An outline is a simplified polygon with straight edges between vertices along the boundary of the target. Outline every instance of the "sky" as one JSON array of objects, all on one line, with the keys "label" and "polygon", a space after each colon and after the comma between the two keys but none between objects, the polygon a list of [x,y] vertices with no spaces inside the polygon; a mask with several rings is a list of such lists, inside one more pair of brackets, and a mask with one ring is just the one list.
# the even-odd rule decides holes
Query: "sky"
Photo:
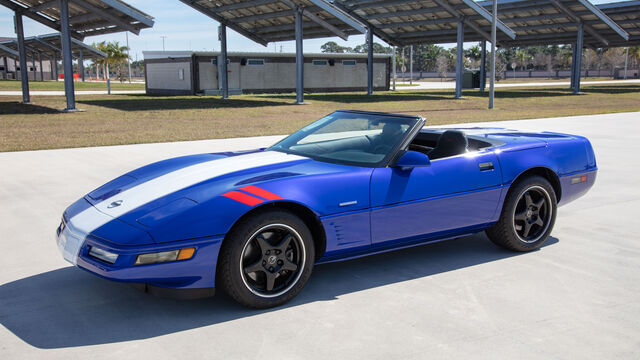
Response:
[{"label": "sky", "polygon": [[[163,50],[163,36],[165,50],[178,51],[186,50],[201,51],[218,51],[220,46],[217,36],[218,23],[186,5],[176,0],[124,0],[125,2],[155,18],[155,23],[152,29],[142,29],[139,35],[128,34],[130,52],[132,60],[143,60],[142,51]],[[256,43],[228,29],[228,51],[272,51],[295,52],[295,45],[294,41],[271,43],[266,47]],[[340,45],[354,47],[365,42],[365,35],[353,35],[346,42],[338,37],[304,40],[304,53],[315,52],[320,52],[320,46],[328,41],[334,41]],[[0,6],[0,37],[15,37],[13,22],[13,12],[6,8]],[[31,36],[51,33],[55,31],[26,17],[23,19],[25,36]],[[89,44],[105,41],[118,41],[121,45],[126,45],[126,36],[124,32],[115,34],[87,37],[84,41]],[[623,1],[621,0],[591,0],[595,4]],[[373,41],[385,43],[377,38]]]}]

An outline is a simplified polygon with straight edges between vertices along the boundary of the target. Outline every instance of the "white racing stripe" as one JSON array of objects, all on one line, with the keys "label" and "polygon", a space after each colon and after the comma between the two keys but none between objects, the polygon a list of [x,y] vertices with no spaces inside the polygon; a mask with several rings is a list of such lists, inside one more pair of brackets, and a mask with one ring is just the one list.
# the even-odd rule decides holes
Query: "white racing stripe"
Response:
[{"label": "white racing stripe", "polygon": [[[115,195],[81,212],[69,220],[72,226],[86,235],[117,217],[157,199],[201,182],[223,175],[256,167],[270,165],[304,159],[303,157],[272,151],[267,151],[213,160],[192,165],[158,177]],[[120,206],[108,208],[113,201],[122,201]]]}]

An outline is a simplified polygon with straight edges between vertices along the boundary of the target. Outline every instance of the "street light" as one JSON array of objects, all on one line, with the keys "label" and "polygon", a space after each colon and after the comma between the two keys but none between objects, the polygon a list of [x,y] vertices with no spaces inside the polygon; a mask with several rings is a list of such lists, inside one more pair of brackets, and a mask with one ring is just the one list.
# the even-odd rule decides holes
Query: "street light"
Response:
[{"label": "street light", "polygon": [[167,36],[161,36],[162,40],[162,47],[164,53],[165,50],[165,40]]}]

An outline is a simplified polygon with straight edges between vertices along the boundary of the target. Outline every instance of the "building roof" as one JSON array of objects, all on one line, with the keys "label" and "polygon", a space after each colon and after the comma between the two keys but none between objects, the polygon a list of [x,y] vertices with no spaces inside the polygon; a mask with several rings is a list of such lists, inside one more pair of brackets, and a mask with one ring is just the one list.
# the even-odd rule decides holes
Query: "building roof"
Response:
[{"label": "building roof", "polygon": [[[62,59],[61,48],[61,38],[60,33],[54,33],[43,35],[30,37],[26,37],[24,42],[26,47],[27,57],[31,57],[33,53],[45,53],[49,54],[54,53]],[[82,52],[83,58],[87,59],[104,58],[108,56],[106,54],[76,39],[72,38],[72,53],[73,57],[78,58],[80,57],[80,52]],[[0,41],[0,44],[16,52],[16,56],[17,58],[18,44],[16,39],[10,39],[8,40]]]},{"label": "building roof", "polygon": [[[491,14],[485,9],[472,0],[411,0],[407,1],[389,0],[333,0],[338,6],[356,18],[372,26],[376,35],[386,41],[393,44],[402,45],[429,43],[453,43],[457,41],[457,28],[459,21],[463,21],[465,25],[464,41],[470,41],[489,40],[491,31]],[[497,25],[498,31],[498,41],[515,38],[515,32],[500,20]]]},{"label": "building roof", "polygon": [[303,9],[303,38],[317,38],[338,36],[345,39],[350,35],[363,33],[365,29],[361,24],[348,15],[324,0],[219,0],[214,2],[207,0],[179,0],[184,3],[241,34],[265,46],[270,42],[291,40],[295,40],[295,12],[297,7]]},{"label": "building roof", "polygon": [[[90,36],[125,31],[129,31],[137,35],[143,28],[153,27],[154,21],[152,17],[131,6],[120,0],[69,0],[69,12],[70,28],[72,37],[82,40],[85,36]],[[23,15],[61,32],[59,0],[0,0],[0,4],[14,11],[20,11]]]},{"label": "building roof", "polygon": [[[584,44],[589,46],[598,47],[608,46],[614,42],[625,41],[630,36],[625,30],[598,8],[586,0],[498,0],[498,18],[511,27],[517,34],[517,38],[507,45],[517,46],[563,44],[574,43],[577,37],[578,23],[582,22],[584,29]],[[492,1],[483,1],[478,3],[487,9],[491,9]]]},{"label": "building roof", "polygon": [[[220,52],[214,51],[143,51],[143,59],[178,58],[191,57],[192,55],[199,56],[217,56],[221,54]],[[266,52],[228,52],[228,57],[252,57],[261,58],[284,57],[295,57],[296,53]],[[310,58],[338,58],[340,59],[367,58],[367,54],[357,53],[305,53],[303,57]],[[390,58],[391,54],[374,54],[374,58]]]}]

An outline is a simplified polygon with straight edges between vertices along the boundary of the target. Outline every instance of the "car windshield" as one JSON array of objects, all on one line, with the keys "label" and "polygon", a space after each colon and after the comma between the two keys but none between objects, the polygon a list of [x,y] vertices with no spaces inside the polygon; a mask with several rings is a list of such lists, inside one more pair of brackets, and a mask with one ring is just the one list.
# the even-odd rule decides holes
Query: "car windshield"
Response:
[{"label": "car windshield", "polygon": [[418,122],[419,118],[396,116],[383,114],[337,111],[314,122],[289,136],[268,149],[305,156],[321,161],[362,166],[379,166],[384,164],[406,137],[408,133]]}]

